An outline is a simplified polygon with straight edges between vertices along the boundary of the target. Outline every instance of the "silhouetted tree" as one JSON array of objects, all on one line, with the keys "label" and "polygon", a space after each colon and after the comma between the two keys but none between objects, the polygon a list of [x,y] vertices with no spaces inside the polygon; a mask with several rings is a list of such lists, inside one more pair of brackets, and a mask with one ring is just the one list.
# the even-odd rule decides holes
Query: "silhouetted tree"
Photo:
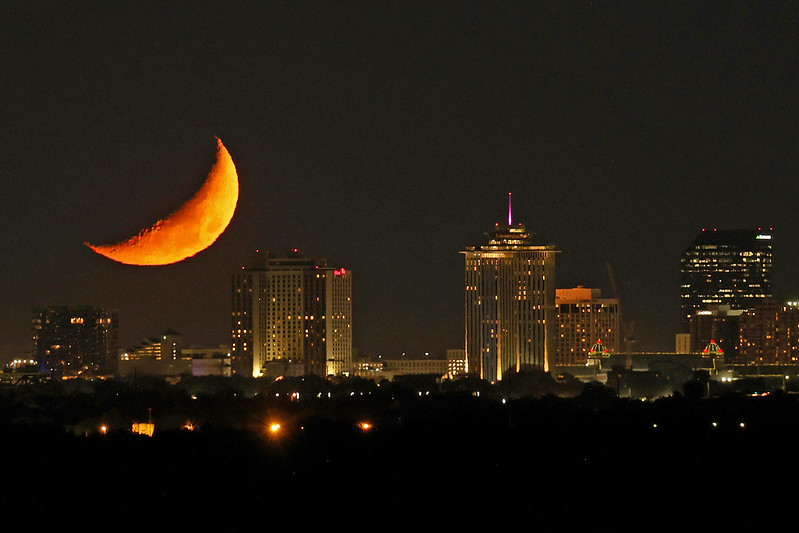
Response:
[{"label": "silhouetted tree", "polygon": [[593,408],[606,408],[618,402],[618,399],[615,390],[596,381],[592,381],[585,384],[580,394],[576,398],[581,405]]}]

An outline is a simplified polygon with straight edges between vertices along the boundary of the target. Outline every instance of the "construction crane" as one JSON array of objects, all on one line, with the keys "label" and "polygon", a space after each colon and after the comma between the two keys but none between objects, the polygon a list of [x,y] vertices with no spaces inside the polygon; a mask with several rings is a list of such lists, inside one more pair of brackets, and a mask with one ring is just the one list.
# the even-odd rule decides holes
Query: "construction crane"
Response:
[{"label": "construction crane", "polygon": [[635,341],[634,332],[634,321],[626,322],[624,319],[622,312],[622,305],[618,293],[615,281],[613,275],[610,263],[607,263],[607,268],[613,294],[618,303],[618,308],[619,320],[622,330],[623,339],[626,355],[627,353],[627,367],[631,368],[631,355],[632,345]]}]

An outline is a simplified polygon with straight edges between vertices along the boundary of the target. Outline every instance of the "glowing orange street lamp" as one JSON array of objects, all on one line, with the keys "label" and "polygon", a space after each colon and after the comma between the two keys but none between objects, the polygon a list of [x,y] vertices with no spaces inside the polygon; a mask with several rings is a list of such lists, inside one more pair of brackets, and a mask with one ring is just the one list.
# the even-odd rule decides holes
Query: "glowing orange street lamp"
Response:
[{"label": "glowing orange street lamp", "polygon": [[371,429],[372,428],[372,424],[366,421],[362,421],[364,422],[360,422],[358,425],[363,431],[367,431]]}]

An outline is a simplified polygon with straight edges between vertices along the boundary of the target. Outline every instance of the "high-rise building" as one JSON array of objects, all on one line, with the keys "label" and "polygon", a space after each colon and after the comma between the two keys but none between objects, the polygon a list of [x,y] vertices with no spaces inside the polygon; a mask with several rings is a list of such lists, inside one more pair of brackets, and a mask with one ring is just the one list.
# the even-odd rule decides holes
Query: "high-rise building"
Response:
[{"label": "high-rise building", "polygon": [[619,301],[612,298],[602,298],[600,289],[577,287],[568,289],[556,289],[557,327],[555,338],[555,354],[554,361],[556,365],[571,366],[585,365],[592,346],[598,342],[611,352],[619,351],[620,331]]},{"label": "high-rise building", "polygon": [[745,311],[740,309],[733,309],[728,305],[717,305],[713,304],[698,310],[690,317],[688,327],[688,334],[690,338],[690,345],[694,352],[698,352],[709,344],[715,344],[719,346],[729,361],[733,359],[737,351],[739,343],[739,320]]},{"label": "high-rise building", "polygon": [[32,310],[32,357],[36,359],[41,371],[66,376],[108,374],[116,372],[118,325],[117,315],[100,307],[83,305],[79,306],[52,306]]},{"label": "high-rise building", "polygon": [[799,360],[799,308],[795,302],[781,304],[774,298],[770,298],[742,314],[739,321],[739,330],[740,338],[738,351],[734,359],[734,363],[749,365],[796,365]]},{"label": "high-rise building", "polygon": [[720,306],[726,306],[733,311],[748,310],[772,295],[772,230],[703,230],[683,254],[681,260],[681,323],[683,332],[689,332],[691,318],[701,311]]},{"label": "high-rise building", "polygon": [[321,376],[348,374],[352,364],[352,274],[349,269],[328,267],[327,258],[309,258],[294,250],[283,258],[274,257],[268,251],[256,252],[252,267],[244,268],[232,277],[232,327],[231,360],[234,373],[247,376],[312,374]]},{"label": "high-rise building", "polygon": [[496,224],[485,245],[467,247],[463,252],[465,259],[465,343],[467,372],[492,382],[500,381],[506,372],[529,370],[549,371],[554,353],[555,307],[555,257],[557,252],[552,245],[535,244],[522,223],[513,224],[510,200],[507,224]]}]

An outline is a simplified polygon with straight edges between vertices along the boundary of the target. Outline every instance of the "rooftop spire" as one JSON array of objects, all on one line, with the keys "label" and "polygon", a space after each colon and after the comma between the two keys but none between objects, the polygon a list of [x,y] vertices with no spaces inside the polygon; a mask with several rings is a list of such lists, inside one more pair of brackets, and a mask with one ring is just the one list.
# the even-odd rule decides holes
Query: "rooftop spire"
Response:
[{"label": "rooftop spire", "polygon": [[511,194],[513,194],[509,192],[508,195],[508,226],[512,226],[512,211]]}]

